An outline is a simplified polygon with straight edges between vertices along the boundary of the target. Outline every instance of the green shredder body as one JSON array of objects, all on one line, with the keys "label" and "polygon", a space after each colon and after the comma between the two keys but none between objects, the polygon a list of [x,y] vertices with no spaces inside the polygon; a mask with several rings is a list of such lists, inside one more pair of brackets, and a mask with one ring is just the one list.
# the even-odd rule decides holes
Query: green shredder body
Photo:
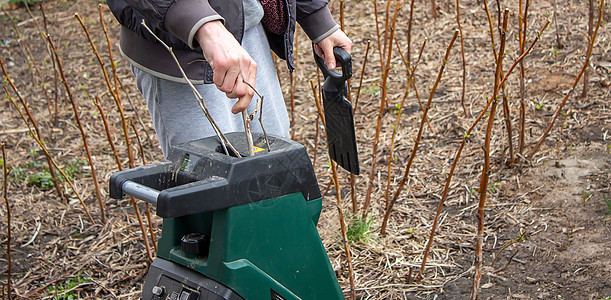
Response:
[{"label": "green shredder body", "polygon": [[[157,215],[163,217],[162,235],[158,242],[157,256],[149,269],[142,292],[142,299],[168,299],[185,300],[208,299],[345,299],[316,228],[322,205],[322,198],[311,163],[304,147],[291,140],[269,136],[269,153],[263,135],[254,134],[255,146],[259,151],[254,156],[238,158],[234,153],[227,155],[216,137],[187,142],[172,149],[168,161],[114,173],[110,181],[110,193],[112,198],[120,198],[126,193],[157,205]],[[231,133],[226,136],[241,154],[247,149],[244,133]]]}]

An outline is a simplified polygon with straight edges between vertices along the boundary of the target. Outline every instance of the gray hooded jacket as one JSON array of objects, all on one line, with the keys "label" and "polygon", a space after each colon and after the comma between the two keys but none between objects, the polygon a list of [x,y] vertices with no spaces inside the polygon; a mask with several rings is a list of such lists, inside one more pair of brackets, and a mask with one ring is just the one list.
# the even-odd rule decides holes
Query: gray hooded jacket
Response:
[{"label": "gray hooded jacket", "polygon": [[[212,83],[213,76],[212,67],[205,61],[202,51],[194,37],[196,32],[204,23],[216,20],[222,21],[227,29],[241,42],[244,30],[244,13],[242,0],[107,0],[108,5],[116,18],[122,26],[120,33],[120,49],[122,54],[131,64],[152,74],[168,80],[183,82],[181,73],[166,49],[140,24],[142,20],[165,42],[171,47],[190,80],[195,84]],[[287,29],[282,36],[267,32],[271,49],[281,58],[286,60],[289,70],[293,71],[293,40],[297,21],[312,41],[316,43],[340,28],[333,19],[327,7],[328,0],[280,0],[285,2],[288,19]]]}]

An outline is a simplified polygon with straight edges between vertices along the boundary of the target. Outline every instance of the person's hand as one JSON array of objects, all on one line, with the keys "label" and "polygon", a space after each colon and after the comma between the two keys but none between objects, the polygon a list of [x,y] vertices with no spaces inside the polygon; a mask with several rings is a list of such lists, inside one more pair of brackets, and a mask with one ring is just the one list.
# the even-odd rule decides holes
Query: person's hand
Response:
[{"label": "person's hand", "polygon": [[336,64],[335,57],[333,53],[333,47],[340,47],[350,53],[352,45],[352,41],[348,38],[344,32],[340,30],[336,30],[336,31],[313,46],[317,55],[324,59],[326,65],[329,70],[335,70]]},{"label": "person's hand", "polygon": [[231,112],[236,114],[247,108],[254,95],[254,90],[248,84],[252,85],[254,88],[257,68],[257,64],[242,47],[235,38],[224,26],[219,20],[206,23],[200,27],[196,33],[195,37],[203,51],[204,57],[211,66],[214,72],[213,80],[218,89],[226,94],[228,98],[238,98],[238,102],[233,106]]}]

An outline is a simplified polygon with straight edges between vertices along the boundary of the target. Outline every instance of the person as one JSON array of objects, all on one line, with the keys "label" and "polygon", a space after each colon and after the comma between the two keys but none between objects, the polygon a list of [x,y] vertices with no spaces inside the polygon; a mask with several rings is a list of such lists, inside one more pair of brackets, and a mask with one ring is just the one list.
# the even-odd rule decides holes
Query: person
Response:
[{"label": "person", "polygon": [[[240,111],[253,111],[257,101],[252,101],[255,94],[253,87],[264,97],[262,120],[266,133],[289,138],[289,120],[270,49],[286,62],[288,69],[293,72],[293,40],[297,22],[314,44],[315,52],[324,59],[328,69],[335,69],[334,47],[341,47],[350,53],[352,42],[333,19],[327,6],[329,0],[241,0],[107,0],[108,5],[121,26],[120,35],[120,50],[123,57],[131,64],[138,88],[145,98],[163,154],[167,157],[172,146],[182,142],[210,136],[215,134],[171,55],[142,24],[142,19],[159,38],[171,47],[187,76],[195,85],[206,103],[212,117],[224,133],[244,130]],[[252,130],[261,132],[259,122],[251,122]]]}]

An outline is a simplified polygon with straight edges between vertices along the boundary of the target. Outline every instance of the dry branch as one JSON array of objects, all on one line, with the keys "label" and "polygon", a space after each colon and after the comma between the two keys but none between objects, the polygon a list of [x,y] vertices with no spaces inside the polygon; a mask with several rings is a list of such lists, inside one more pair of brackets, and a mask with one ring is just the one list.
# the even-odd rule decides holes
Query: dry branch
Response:
[{"label": "dry branch", "polygon": [[135,167],[135,162],[132,151],[131,144],[129,137],[127,125],[127,120],[126,120],[119,96],[114,91],[107,72],[101,57],[83,21],[80,17],[78,13],[75,13],[75,17],[78,21],[82,27],[85,33],[94,54],[99,64],[102,71],[105,82],[110,93],[115,102],[121,116],[121,119],[124,136],[126,143],[126,149],[128,154],[129,162],[130,167]]},{"label": "dry branch", "polygon": [[12,98],[8,92],[6,86],[3,86],[8,99],[13,105],[18,112],[20,116],[27,126],[32,137],[33,137],[45,154],[49,159],[51,163],[51,168],[55,167],[65,179],[77,197],[87,215],[92,223],[96,223],[95,222],[83,200],[80,194],[69,178],[63,171],[59,166],[53,159],[41,139],[37,136],[25,117],[19,108],[17,104]]},{"label": "dry branch", "polygon": [[[380,38],[377,19],[377,8],[375,9],[376,13],[376,26],[378,34],[378,46],[380,55],[380,59],[382,76],[382,82],[381,86],[382,94],[380,102],[380,105],[376,121],[376,131],[372,153],[372,159],[369,178],[368,187],[365,197],[365,202],[363,208],[363,219],[366,219],[369,209],[373,187],[378,151],[382,123],[382,119],[387,102],[387,87],[386,85],[388,77],[390,62],[392,51],[392,42],[394,34],[394,30],[400,6],[400,1],[397,1],[397,3],[391,27],[393,28],[390,34],[390,38],[391,42],[389,43],[387,56],[385,56],[380,48]],[[375,4],[374,0],[374,7],[378,7]],[[390,30],[387,26],[386,31]],[[386,64],[384,61],[386,58]]]},{"label": "dry branch", "polygon": [[0,149],[2,153],[3,182],[3,189],[2,196],[4,200],[6,207],[6,218],[7,222],[6,235],[6,239],[7,268],[6,291],[7,299],[11,299],[12,290],[11,287],[11,273],[12,269],[11,250],[11,243],[12,239],[11,232],[11,209],[10,204],[8,198],[8,164],[5,149],[5,143],[1,141],[0,145]]},{"label": "dry branch", "polygon": [[[28,116],[28,119],[24,119],[24,121],[30,130],[31,130],[30,126],[27,120],[30,119],[31,124],[34,128],[35,132],[37,138],[42,141],[43,139],[38,126],[33,116],[30,111],[26,101],[24,99],[6,70],[3,60],[0,57],[0,66],[7,81],[13,90],[16,94],[22,105],[25,111]],[[54,183],[54,187],[58,195],[62,200],[66,200],[66,199],[61,189],[54,170],[51,157],[45,149],[46,160],[49,168],[49,172],[51,175]],[[10,97],[9,93],[5,85],[4,87],[5,91],[8,97]],[[15,107],[21,115],[21,112],[15,103]],[[41,144],[42,147],[45,147],[44,144]],[[34,134],[34,132],[31,133]]]},{"label": "dry branch", "polygon": [[386,233],[386,228],[389,217],[393,207],[397,200],[409,176],[409,172],[414,159],[416,155],[423,132],[426,117],[431,106],[433,96],[440,82],[449,58],[450,51],[460,31],[456,30],[448,46],[436,79],[432,88],[431,89],[427,103],[425,107],[419,129],[407,165],[406,165],[404,174],[391,202],[387,206],[381,229],[380,234],[385,235]]},{"label": "dry branch", "polygon": [[468,116],[468,112],[465,103],[466,81],[466,63],[464,43],[464,39],[462,27],[460,20],[460,0],[455,0],[456,12],[456,20],[458,28],[460,35],[461,48],[462,64],[462,81],[461,100],[461,105],[463,109],[466,118]]},{"label": "dry branch", "polygon": [[175,62],[183,77],[183,78],[190,87],[200,107],[203,111],[220,141],[226,155],[229,153],[225,147],[228,147],[235,153],[237,157],[241,157],[240,153],[237,151],[225,136],[220,129],[220,128],[213,119],[208,110],[205,102],[199,91],[195,88],[193,84],[189,79],[181,66],[172,49],[164,42],[150,29],[146,23],[142,20],[142,25],[166,48],[171,56]]},{"label": "dry branch", "polygon": [[[339,181],[338,177],[338,173],[335,162],[329,157],[331,163],[332,179],[335,189],[337,205],[339,215],[342,240],[344,247],[346,257],[349,270],[349,277],[351,290],[350,291],[350,298],[353,300],[356,300],[353,265],[352,262],[350,246],[348,242],[346,230],[345,219],[343,212],[341,194]],[[322,121],[324,127],[326,127],[323,110],[313,82],[311,81],[311,86],[314,96],[319,117]]]},{"label": "dry branch", "polygon": [[605,0],[601,0],[599,8],[599,14],[597,23],[594,32],[590,41],[585,60],[583,65],[578,75],[575,79],[569,91],[567,92],[560,105],[555,112],[548,126],[544,132],[541,136],[536,144],[533,148],[529,153],[527,157],[532,158],[536,153],[539,149],[542,144],[547,137],[560,113],[564,107],[570,95],[571,95],[582,76],[585,72],[589,66],[590,61],[592,54],[593,48],[595,44],[597,35],[601,24],[604,11],[604,6]]},{"label": "dry branch", "polygon": [[91,171],[92,177],[94,184],[96,194],[100,208],[102,223],[106,223],[106,217],[104,204],[101,193],[98,180],[94,162],[92,158],[87,139],[87,135],[81,123],[79,111],[77,107],[74,99],[69,85],[64,73],[62,63],[57,51],[49,35],[49,43],[52,48],[55,58],[60,76],[64,85],[67,94],[73,110],[75,121],[80,132],[87,158]]},{"label": "dry branch", "polygon": [[[429,252],[430,252],[439,221],[440,216],[445,202],[447,199],[454,173],[458,163],[460,160],[462,152],[467,141],[470,137],[472,132],[486,114],[494,98],[490,97],[482,111],[463,136],[463,139],[452,161],[452,164],[445,183],[441,198],[438,204],[436,214],[429,234],[429,238],[424,251],[423,252],[421,265],[418,277],[422,278]],[[518,58],[516,60],[510,68],[501,82],[501,84],[504,84],[518,63],[521,63],[525,57],[532,49],[537,42],[543,32],[549,24],[549,19],[542,28],[527,50]]]},{"label": "dry branch", "polygon": [[500,33],[500,45],[496,64],[495,79],[491,105],[486,132],[484,146],[484,162],[479,189],[480,198],[478,208],[478,226],[476,244],[475,272],[473,282],[470,299],[475,300],[479,299],[480,280],[482,275],[483,258],[483,254],[484,216],[484,209],[486,201],[490,172],[490,148],[492,132],[496,111],[496,104],[501,86],[502,66],[505,50],[507,24],[509,9],[506,9],[503,17],[502,30]]}]

